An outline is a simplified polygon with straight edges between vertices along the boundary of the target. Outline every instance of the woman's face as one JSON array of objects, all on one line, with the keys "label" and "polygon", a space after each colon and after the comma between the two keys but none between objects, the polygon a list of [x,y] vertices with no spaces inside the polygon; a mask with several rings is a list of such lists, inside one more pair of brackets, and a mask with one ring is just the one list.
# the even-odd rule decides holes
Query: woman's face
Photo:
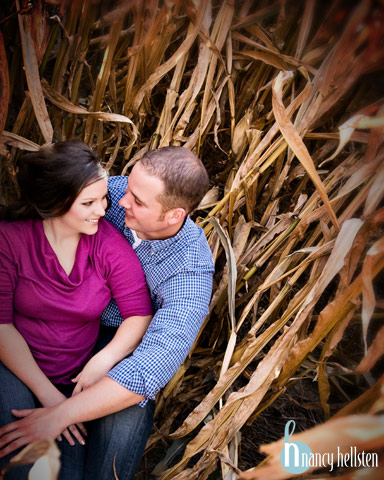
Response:
[{"label": "woman's face", "polygon": [[63,227],[70,233],[82,233],[90,235],[95,234],[98,229],[98,220],[105,215],[105,210],[107,206],[107,179],[101,179],[87,186],[83,189],[75,200],[68,212],[59,218]]}]

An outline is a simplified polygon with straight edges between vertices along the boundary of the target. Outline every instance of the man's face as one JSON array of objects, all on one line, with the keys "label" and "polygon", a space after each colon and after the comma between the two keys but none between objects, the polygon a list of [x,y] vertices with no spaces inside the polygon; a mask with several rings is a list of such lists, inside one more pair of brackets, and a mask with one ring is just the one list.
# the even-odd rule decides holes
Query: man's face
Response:
[{"label": "man's face", "polygon": [[147,240],[162,239],[170,237],[169,230],[168,216],[169,212],[164,213],[161,204],[158,199],[164,188],[163,182],[158,178],[148,174],[143,166],[139,162],[133,168],[129,176],[127,189],[123,198],[119,201],[119,205],[125,208],[126,212],[125,222],[126,226],[136,231],[139,238]]}]

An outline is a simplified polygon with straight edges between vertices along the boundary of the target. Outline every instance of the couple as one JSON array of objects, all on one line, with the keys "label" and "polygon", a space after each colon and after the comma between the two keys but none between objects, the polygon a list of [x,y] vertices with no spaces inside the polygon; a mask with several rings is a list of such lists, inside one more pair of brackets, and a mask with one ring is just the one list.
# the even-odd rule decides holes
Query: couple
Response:
[{"label": "couple", "polygon": [[[21,447],[41,438],[58,438],[61,457],[60,480],[105,480],[114,477],[114,466],[119,480],[132,479],[152,429],[155,396],[174,374],[187,355],[207,314],[212,289],[213,261],[203,231],[192,222],[188,215],[199,203],[208,188],[208,176],[200,160],[190,150],[180,147],[167,147],[149,152],[134,166],[127,182],[127,177],[111,177],[108,181],[95,153],[83,143],[75,140],[55,144],[23,157],[19,175],[21,201],[2,210],[0,226],[0,294],[2,306],[0,316],[0,466],[4,465]],[[24,467],[17,467],[6,473],[5,479],[28,477]]]}]

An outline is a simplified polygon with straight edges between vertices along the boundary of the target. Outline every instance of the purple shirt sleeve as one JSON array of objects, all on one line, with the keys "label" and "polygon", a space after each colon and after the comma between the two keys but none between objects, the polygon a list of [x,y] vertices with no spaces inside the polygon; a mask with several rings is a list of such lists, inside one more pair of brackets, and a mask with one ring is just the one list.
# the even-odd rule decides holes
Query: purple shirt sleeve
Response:
[{"label": "purple shirt sleeve", "polygon": [[105,276],[121,313],[122,318],[124,319],[134,315],[152,315],[152,307],[148,289],[140,262],[133,249],[122,235],[117,229],[107,222],[103,222],[103,236],[100,236],[98,248],[108,251],[103,255],[104,260]]}]

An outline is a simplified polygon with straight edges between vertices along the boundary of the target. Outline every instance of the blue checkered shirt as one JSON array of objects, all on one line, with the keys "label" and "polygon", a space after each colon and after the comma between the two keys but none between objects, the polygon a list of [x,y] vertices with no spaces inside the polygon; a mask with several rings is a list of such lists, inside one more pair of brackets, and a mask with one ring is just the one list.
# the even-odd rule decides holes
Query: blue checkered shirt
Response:
[{"label": "blue checkered shirt", "polygon": [[[130,229],[125,226],[125,210],[118,205],[118,200],[123,196],[127,186],[127,176],[109,177],[108,185],[112,200],[112,207],[108,210],[106,218],[119,229],[135,249],[145,274],[155,314],[141,343],[133,353],[115,366],[107,375],[131,391],[146,397],[139,405],[144,406],[149,399],[154,399],[159,390],[165,386],[176,372],[188,354],[207,314],[212,290],[212,280],[214,268],[211,252],[202,229],[187,217],[182,229],[173,237],[165,240],[142,240],[138,247],[134,246],[135,238]],[[109,326],[119,326],[122,320],[116,304],[113,299],[102,314],[102,324]]]}]

